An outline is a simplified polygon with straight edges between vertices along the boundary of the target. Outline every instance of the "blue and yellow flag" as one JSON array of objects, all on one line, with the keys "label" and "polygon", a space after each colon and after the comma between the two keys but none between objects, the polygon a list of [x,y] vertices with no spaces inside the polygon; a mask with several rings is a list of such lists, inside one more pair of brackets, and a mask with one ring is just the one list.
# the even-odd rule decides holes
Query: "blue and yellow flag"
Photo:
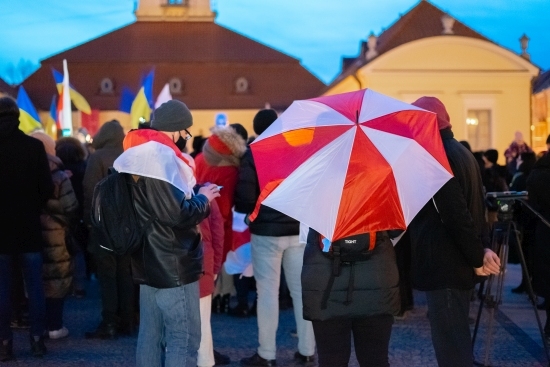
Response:
[{"label": "blue and yellow flag", "polygon": [[[86,99],[70,84],[70,98],[76,108],[80,111],[87,114],[91,114],[91,108]],[[62,86],[63,80],[63,74],[52,68],[53,76],[57,87],[58,93],[61,93]]]},{"label": "blue and yellow flag", "polygon": [[136,97],[130,89],[126,87],[123,87],[122,89],[119,108],[119,111],[124,112],[130,114],[132,105],[135,98]]},{"label": "blue and yellow flag", "polygon": [[39,116],[28,95],[22,86],[20,86],[18,91],[17,102],[20,111],[19,122],[20,120],[19,129],[27,134],[37,129],[41,129],[42,127]]},{"label": "blue and yellow flag", "polygon": [[45,121],[44,125],[44,129],[47,134],[51,137],[55,139],[57,138],[57,131],[59,127],[58,125],[57,112],[57,102],[56,95],[53,95],[49,113]]},{"label": "blue and yellow flag", "polygon": [[139,123],[142,122],[149,121],[151,115],[153,103],[153,90],[154,69],[144,78],[142,85],[135,98],[131,106],[131,128],[138,128]]}]

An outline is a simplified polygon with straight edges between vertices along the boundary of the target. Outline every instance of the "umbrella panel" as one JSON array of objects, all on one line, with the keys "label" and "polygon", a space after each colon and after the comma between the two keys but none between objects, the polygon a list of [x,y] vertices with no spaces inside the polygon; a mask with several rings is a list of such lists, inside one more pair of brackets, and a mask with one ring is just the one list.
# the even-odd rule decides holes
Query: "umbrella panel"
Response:
[{"label": "umbrella panel", "polygon": [[357,129],[348,165],[342,192],[337,220],[335,226],[333,241],[342,238],[357,234],[390,229],[406,229],[404,217],[401,212],[401,207],[395,179],[393,175],[392,168],[376,147],[361,129]]},{"label": "umbrella panel", "polygon": [[324,126],[313,128],[300,129],[275,135],[256,143],[251,144],[251,148],[254,156],[256,167],[266,167],[266,169],[259,169],[258,174],[259,182],[262,189],[270,182],[286,178],[315,153],[340,136],[354,127],[354,125],[347,125],[343,126]]}]

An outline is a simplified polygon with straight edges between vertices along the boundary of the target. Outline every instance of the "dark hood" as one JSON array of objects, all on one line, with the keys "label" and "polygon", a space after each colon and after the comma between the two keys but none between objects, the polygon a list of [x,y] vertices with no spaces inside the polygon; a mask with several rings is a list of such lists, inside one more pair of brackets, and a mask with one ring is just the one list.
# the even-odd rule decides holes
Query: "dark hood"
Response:
[{"label": "dark hood", "polygon": [[111,147],[120,147],[122,150],[122,145],[125,134],[123,129],[119,122],[115,121],[109,121],[102,125],[99,130],[93,138],[92,147],[96,149],[99,149]]},{"label": "dark hood", "polygon": [[0,116],[0,139],[3,138],[11,136],[14,132],[18,130],[19,123],[19,119],[17,117],[13,116]]},{"label": "dark hood", "polygon": [[550,169],[550,152],[549,152],[545,154],[539,159],[537,161],[535,164],[533,169]]}]

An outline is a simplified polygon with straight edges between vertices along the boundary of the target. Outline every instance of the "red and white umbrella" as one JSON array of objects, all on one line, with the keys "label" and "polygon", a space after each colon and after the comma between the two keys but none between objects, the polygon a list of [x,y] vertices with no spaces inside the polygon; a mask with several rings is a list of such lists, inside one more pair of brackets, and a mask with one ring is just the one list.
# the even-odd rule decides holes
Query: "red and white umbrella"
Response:
[{"label": "red and white umbrella", "polygon": [[[439,133],[435,114],[378,93],[366,88],[356,92],[296,101],[263,133],[251,145],[262,192],[258,201],[257,210],[260,203],[275,209],[309,226],[331,241],[357,234],[393,229],[405,229],[419,211],[453,175],[445,154]],[[256,211],[251,216],[252,221],[255,217]]]}]

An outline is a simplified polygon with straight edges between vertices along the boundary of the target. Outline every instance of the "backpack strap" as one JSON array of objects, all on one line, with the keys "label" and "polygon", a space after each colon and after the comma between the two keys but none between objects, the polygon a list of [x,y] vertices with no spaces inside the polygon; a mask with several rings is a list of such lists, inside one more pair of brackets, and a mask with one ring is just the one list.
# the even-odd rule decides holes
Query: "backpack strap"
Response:
[{"label": "backpack strap", "polygon": [[332,243],[332,256],[333,254],[331,277],[330,275],[329,281],[325,290],[323,296],[321,303],[321,309],[326,309],[327,307],[328,300],[335,278],[340,275],[341,271],[341,256],[340,245],[336,243]]},{"label": "backpack strap", "polygon": [[346,306],[352,303],[352,299],[354,288],[354,282],[355,266],[355,262],[351,262],[350,266],[350,273],[348,287],[347,291],[346,300],[344,303]]}]

